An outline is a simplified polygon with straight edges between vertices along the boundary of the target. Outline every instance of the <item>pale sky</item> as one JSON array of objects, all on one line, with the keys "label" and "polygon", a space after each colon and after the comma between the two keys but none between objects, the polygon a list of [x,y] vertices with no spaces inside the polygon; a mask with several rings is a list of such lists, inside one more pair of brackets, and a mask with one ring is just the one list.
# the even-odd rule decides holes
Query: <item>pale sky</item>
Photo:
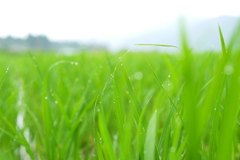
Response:
[{"label": "pale sky", "polygon": [[180,15],[184,15],[190,17],[214,17],[224,15],[240,16],[239,8],[240,4],[240,0],[157,0],[147,0],[143,1],[139,0],[121,0],[117,1],[113,0],[0,0],[0,37],[10,35],[17,37],[24,37],[30,34],[42,34],[46,35],[53,40],[75,40],[98,39],[132,33],[139,32],[152,27],[167,23],[175,19]]}]

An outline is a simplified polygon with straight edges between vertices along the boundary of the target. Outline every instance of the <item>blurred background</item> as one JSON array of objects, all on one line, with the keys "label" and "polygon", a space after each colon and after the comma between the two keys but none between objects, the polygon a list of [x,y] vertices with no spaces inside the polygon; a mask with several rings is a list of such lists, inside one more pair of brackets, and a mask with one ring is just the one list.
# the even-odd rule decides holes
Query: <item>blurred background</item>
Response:
[{"label": "blurred background", "polygon": [[156,1],[152,0],[145,1],[125,0],[118,1],[108,0],[90,0],[86,1],[80,0],[43,0],[39,1],[35,0],[9,0],[7,1],[2,1],[0,7],[0,49],[18,51],[23,51],[31,49],[44,50],[52,50],[64,53],[72,53],[79,50],[85,49],[100,50],[109,50],[112,52],[117,52],[121,50],[130,50],[134,51],[141,50],[162,50],[162,48],[156,47],[137,46],[133,44],[145,43],[162,44],[179,46],[180,42],[179,37],[179,19],[184,18],[188,35],[190,46],[197,51],[214,50],[220,50],[218,30],[218,24],[221,26],[226,42],[230,39],[239,21],[239,5],[237,0],[230,0],[226,1],[218,0],[203,0],[199,1],[181,0],[170,0],[166,1],[160,0]]}]

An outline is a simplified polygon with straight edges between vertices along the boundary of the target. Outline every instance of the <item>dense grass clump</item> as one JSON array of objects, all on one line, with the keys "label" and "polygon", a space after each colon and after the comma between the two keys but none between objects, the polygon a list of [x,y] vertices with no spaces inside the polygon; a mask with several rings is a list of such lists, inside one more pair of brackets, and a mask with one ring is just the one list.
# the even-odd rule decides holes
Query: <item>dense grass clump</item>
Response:
[{"label": "dense grass clump", "polygon": [[222,53],[216,53],[208,52],[200,54],[193,54],[183,38],[183,44],[178,54],[150,53],[120,53],[116,54],[102,53],[90,53],[86,52],[68,56],[49,53],[13,54],[6,52],[0,52],[0,159],[65,159],[107,159],[111,160],[118,159],[143,159],[147,160],[156,159],[170,160],[191,159],[239,159],[240,132],[238,127],[240,91],[240,51],[228,52],[220,28],[219,28],[222,47]]}]

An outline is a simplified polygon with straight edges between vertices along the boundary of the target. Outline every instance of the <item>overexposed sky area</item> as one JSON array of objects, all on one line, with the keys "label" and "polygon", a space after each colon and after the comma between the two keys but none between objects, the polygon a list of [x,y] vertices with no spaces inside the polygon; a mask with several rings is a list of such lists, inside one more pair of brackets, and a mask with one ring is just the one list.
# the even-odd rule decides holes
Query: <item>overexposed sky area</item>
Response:
[{"label": "overexposed sky area", "polygon": [[167,23],[182,15],[190,17],[214,17],[224,15],[240,16],[239,6],[240,0],[157,0],[159,1],[147,0],[143,1],[139,0],[121,0],[117,1],[111,0],[0,0],[0,37],[10,35],[17,37],[24,37],[30,34],[42,34],[46,35],[53,40],[75,40],[98,39],[132,33],[139,32],[152,27]]}]

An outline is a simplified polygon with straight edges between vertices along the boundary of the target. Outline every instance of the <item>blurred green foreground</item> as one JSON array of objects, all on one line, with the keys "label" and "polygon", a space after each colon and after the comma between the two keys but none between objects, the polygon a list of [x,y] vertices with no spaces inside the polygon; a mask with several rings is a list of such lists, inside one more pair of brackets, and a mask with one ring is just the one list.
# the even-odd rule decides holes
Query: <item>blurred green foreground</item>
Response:
[{"label": "blurred green foreground", "polygon": [[0,159],[6,160],[27,159],[36,159],[61,160],[72,159],[76,160],[87,159],[112,160],[116,159],[127,160],[137,159],[176,160],[184,159],[195,160],[202,159],[213,160],[240,159],[240,134],[239,125],[240,79],[240,50],[232,51],[225,46],[224,40],[220,31],[220,41],[222,45],[222,53],[207,52],[200,54],[194,54],[188,48],[187,44],[183,43],[182,47],[178,54],[140,53],[123,52],[118,54],[100,53],[91,53],[85,52],[69,56],[50,53],[11,54],[7,52],[0,52]]}]

